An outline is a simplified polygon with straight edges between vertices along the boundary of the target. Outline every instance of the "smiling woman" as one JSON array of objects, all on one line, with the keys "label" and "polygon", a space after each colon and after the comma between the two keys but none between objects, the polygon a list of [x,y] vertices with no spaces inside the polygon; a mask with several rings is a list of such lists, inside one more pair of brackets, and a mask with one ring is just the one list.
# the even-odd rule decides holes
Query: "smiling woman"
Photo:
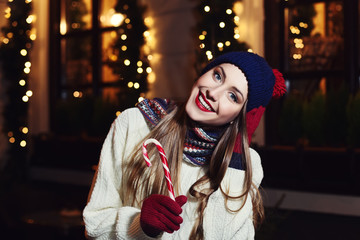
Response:
[{"label": "smiling woman", "polygon": [[234,120],[235,118],[240,112],[247,98],[247,81],[245,75],[239,68],[232,64],[224,63],[212,69],[200,77],[193,86],[190,97],[187,102],[186,107],[186,111],[190,118],[195,121],[202,124],[217,126],[226,124]]},{"label": "smiling woman", "polygon": [[[194,84],[187,102],[178,103],[165,99],[145,99],[134,108],[126,110],[114,121],[103,147],[98,168],[89,197],[89,201],[83,212],[87,234],[91,237],[105,239],[119,238],[126,239],[148,239],[156,237],[158,239],[254,239],[255,231],[254,227],[263,219],[263,208],[260,194],[258,190],[263,174],[259,155],[249,147],[251,137],[258,124],[266,106],[272,97],[279,97],[285,93],[284,80],[279,72],[272,70],[263,58],[255,54],[247,52],[230,52],[217,58],[205,67],[200,77]],[[176,197],[174,201],[168,195],[161,162],[151,158],[152,167],[148,169],[142,154],[142,143],[149,138],[154,138],[162,144],[167,155]],[[148,149],[150,156],[156,156],[154,147]]]}]

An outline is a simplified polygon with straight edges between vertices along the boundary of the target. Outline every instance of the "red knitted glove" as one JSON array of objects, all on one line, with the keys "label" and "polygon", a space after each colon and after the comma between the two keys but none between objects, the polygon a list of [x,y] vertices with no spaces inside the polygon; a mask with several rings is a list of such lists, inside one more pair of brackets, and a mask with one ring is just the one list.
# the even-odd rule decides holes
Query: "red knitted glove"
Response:
[{"label": "red knitted glove", "polygon": [[155,237],[164,231],[171,233],[180,229],[180,225],[183,221],[182,217],[178,216],[182,213],[182,207],[187,201],[187,197],[183,195],[176,197],[174,202],[170,197],[162,195],[158,195],[154,194],[144,200],[141,210],[140,221],[141,227],[145,234],[151,237]]}]

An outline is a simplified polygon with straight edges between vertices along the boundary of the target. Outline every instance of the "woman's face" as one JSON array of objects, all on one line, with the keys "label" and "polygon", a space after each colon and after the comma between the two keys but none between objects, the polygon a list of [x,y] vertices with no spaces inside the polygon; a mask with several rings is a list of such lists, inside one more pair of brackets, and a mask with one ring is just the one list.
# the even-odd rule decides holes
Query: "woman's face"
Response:
[{"label": "woman's face", "polygon": [[204,74],[196,81],[192,88],[190,96],[186,104],[186,111],[191,119],[204,125],[217,126],[223,125],[230,122],[235,119],[240,112],[247,99],[248,91],[248,84],[245,76],[239,68],[232,64],[228,63],[224,63],[215,67]]}]

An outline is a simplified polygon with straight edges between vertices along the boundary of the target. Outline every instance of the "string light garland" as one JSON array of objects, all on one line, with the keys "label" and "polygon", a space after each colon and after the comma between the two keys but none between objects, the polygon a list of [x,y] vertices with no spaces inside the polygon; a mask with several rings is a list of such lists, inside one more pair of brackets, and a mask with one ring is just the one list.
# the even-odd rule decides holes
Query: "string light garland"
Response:
[{"label": "string light garland", "polygon": [[139,101],[142,100],[148,88],[148,75],[151,71],[148,55],[144,53],[143,49],[146,42],[145,38],[150,36],[144,21],[143,20],[143,15],[145,8],[137,4],[137,1],[129,0],[122,1],[118,0],[114,7],[116,14],[121,15],[124,20],[119,25],[113,37],[113,42],[111,45],[112,51],[107,64],[112,70],[114,74],[119,76],[121,85],[125,88],[121,91],[127,93],[120,96],[119,102],[122,103],[121,109],[132,107]]},{"label": "string light garland", "polygon": [[197,56],[197,69],[200,70],[210,60],[217,56],[229,51],[249,50],[251,48],[245,43],[239,41],[240,33],[238,25],[240,20],[238,16],[235,15],[232,9],[235,1],[212,0],[213,1],[208,0],[206,1],[199,1],[196,10],[198,14],[198,22],[197,31],[199,34],[197,37],[198,41]]},{"label": "string light garland", "polygon": [[7,60],[2,61],[2,69],[6,90],[7,101],[5,106],[4,113],[5,122],[4,125],[4,130],[8,136],[8,140],[11,146],[10,150],[13,155],[21,155],[22,158],[26,152],[28,133],[31,131],[28,126],[27,114],[28,104],[33,95],[33,91],[29,89],[28,81],[31,70],[31,62],[29,54],[31,50],[33,41],[37,38],[33,30],[32,25],[36,19],[35,15],[31,14],[32,8],[32,1],[28,0],[18,1],[8,0],[7,6],[4,17],[8,20],[7,26],[2,29],[2,35],[0,38],[0,57]]}]

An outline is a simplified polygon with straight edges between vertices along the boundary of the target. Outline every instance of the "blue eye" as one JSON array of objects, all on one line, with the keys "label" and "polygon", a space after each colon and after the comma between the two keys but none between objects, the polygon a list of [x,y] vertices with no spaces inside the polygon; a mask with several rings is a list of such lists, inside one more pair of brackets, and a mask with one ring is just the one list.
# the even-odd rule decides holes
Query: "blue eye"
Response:
[{"label": "blue eye", "polygon": [[229,95],[229,96],[231,99],[232,100],[237,103],[238,101],[238,96],[237,98],[236,94],[230,92]]},{"label": "blue eye", "polygon": [[215,70],[214,73],[214,78],[218,81],[222,81],[222,77],[220,73]]}]

